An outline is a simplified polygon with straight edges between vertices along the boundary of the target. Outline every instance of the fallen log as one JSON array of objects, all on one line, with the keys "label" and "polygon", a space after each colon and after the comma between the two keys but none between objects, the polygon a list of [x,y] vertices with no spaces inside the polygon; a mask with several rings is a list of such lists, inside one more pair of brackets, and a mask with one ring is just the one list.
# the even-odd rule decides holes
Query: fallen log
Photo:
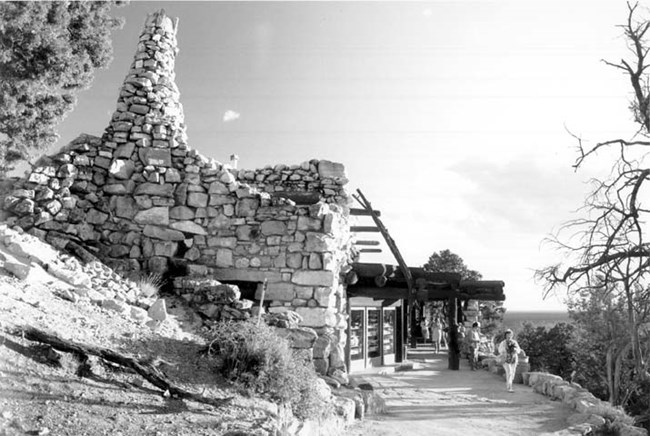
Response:
[{"label": "fallen log", "polygon": [[27,340],[44,343],[59,351],[74,353],[83,356],[93,355],[112,363],[132,369],[138,374],[155,386],[163,391],[163,395],[168,395],[175,398],[187,399],[216,407],[229,403],[232,397],[218,399],[206,397],[202,395],[193,393],[173,385],[161,371],[144,360],[140,360],[118,353],[106,348],[83,344],[63,339],[53,334],[31,327],[24,327],[13,333],[21,335]]}]

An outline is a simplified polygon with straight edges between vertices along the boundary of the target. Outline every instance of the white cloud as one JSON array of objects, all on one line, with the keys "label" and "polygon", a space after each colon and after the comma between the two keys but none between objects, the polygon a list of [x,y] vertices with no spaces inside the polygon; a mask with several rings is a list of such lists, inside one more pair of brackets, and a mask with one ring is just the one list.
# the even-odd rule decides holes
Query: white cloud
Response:
[{"label": "white cloud", "polygon": [[582,205],[586,188],[584,184],[582,175],[574,173],[569,165],[562,166],[540,165],[532,159],[521,156],[510,162],[499,164],[471,161],[462,163],[450,169],[467,180],[473,183],[474,189],[460,194],[473,211],[473,218],[476,222],[466,223],[470,229],[474,227],[482,232],[486,225],[502,227],[511,231],[536,234],[546,234],[552,231],[554,227],[571,218],[576,218],[571,214]]},{"label": "white cloud", "polygon": [[232,110],[228,110],[224,113],[223,118],[223,122],[228,123],[226,122],[231,122],[240,118],[241,114]]}]

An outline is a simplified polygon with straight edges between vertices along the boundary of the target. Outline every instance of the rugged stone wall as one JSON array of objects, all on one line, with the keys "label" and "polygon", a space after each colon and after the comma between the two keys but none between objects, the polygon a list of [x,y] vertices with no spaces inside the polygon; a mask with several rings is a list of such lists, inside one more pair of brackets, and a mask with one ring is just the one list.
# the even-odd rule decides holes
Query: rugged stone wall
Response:
[{"label": "rugged stone wall", "polygon": [[153,272],[170,276],[211,277],[221,281],[269,282],[265,298],[270,312],[296,311],[303,319],[302,325],[315,328],[323,343],[315,354],[321,360],[317,364],[321,371],[342,367],[345,322],[343,288],[338,278],[349,262],[350,247],[345,169],[341,164],[315,159],[291,166],[277,165],[255,170],[239,170],[199,154],[188,146],[183,111],[174,74],[177,23],[161,12],[148,16],[138,44],[135,57],[119,94],[116,110],[102,138],[83,134],[55,155],[40,159],[26,178],[14,181],[3,197],[4,218],[10,226],[16,225],[60,248],[79,243],[124,276]]},{"label": "rugged stone wall", "polygon": [[560,377],[552,374],[537,372],[524,373],[523,383],[532,387],[534,391],[559,401],[574,409],[576,413],[568,418],[569,428],[552,434],[565,435],[577,435],[592,434],[605,425],[607,420],[611,420],[610,427],[615,429],[615,434],[630,436],[647,436],[648,432],[644,429],[630,425],[633,420],[621,408],[612,406],[609,402],[599,400],[587,390],[576,384],[565,381]]}]

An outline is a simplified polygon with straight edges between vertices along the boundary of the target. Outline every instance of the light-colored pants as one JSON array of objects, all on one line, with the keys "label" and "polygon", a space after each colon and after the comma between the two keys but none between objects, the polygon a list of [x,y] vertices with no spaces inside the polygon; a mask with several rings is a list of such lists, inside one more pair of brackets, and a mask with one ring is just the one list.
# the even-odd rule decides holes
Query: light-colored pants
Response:
[{"label": "light-colored pants", "polygon": [[517,366],[517,362],[513,362],[515,363],[504,363],[503,366],[505,370],[506,382],[507,386],[511,387],[513,382],[516,371]]}]

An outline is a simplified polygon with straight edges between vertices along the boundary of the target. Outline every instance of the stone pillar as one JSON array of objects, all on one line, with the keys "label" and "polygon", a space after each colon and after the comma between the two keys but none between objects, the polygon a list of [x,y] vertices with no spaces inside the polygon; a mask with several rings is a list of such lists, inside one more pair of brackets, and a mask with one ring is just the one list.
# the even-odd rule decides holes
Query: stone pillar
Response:
[{"label": "stone pillar", "polygon": [[124,220],[131,220],[140,227],[140,235],[131,237],[130,245],[123,237],[115,236],[114,240],[119,242],[112,249],[112,254],[128,253],[132,261],[140,262],[142,269],[163,274],[168,268],[169,258],[177,254],[187,237],[181,230],[170,228],[170,208],[177,204],[179,186],[182,181],[183,161],[187,152],[187,137],[179,91],[175,83],[175,57],[178,52],[176,37],[177,23],[161,11],[148,15],[139,39],[133,62],[120,90],[116,109],[103,136],[100,156],[95,159],[95,166],[104,167],[107,171],[103,192],[114,215]]}]

